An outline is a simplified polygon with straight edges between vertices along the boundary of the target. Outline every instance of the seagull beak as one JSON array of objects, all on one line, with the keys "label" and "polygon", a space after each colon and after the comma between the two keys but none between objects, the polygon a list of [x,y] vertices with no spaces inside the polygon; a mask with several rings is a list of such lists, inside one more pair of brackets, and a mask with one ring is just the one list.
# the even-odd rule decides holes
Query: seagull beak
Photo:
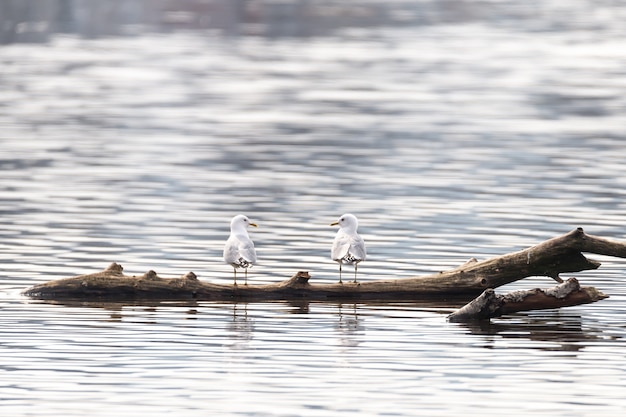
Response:
[{"label": "seagull beak", "polygon": [[340,223],[338,222],[334,222],[329,225],[331,226],[336,226]]},{"label": "seagull beak", "polygon": [[258,225],[254,223],[249,223],[249,225],[254,227],[258,227]]}]

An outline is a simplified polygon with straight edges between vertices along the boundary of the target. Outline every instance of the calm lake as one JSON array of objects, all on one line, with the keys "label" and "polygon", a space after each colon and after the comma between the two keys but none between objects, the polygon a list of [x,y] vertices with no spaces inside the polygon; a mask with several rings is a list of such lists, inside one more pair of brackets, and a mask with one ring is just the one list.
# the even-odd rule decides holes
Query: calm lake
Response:
[{"label": "calm lake", "polygon": [[[261,227],[251,230],[259,260],[247,277],[251,283],[279,282],[300,270],[310,271],[313,283],[338,281],[338,267],[328,256],[336,229],[328,226],[346,211],[358,215],[369,256],[358,268],[361,281],[410,277],[452,268],[473,257],[480,259],[519,250],[582,226],[589,234],[626,241],[626,1],[400,1],[190,1],[176,9],[175,2],[126,1],[122,8],[53,1],[38,9],[7,7],[18,2],[0,1],[0,217],[0,413],[4,416],[456,416],[622,416],[626,406],[626,260],[590,255],[603,263],[599,270],[574,274],[585,285],[593,285],[611,297],[594,304],[511,315],[477,325],[449,324],[445,317],[459,305],[450,302],[378,303],[183,303],[125,304],[40,302],[20,295],[25,288],[44,281],[98,271],[117,261],[131,274],[141,274],[151,269],[168,278],[194,271],[202,281],[230,283],[233,270],[221,260],[231,216],[242,212]],[[555,285],[550,278],[534,277],[500,288],[498,292]]]}]

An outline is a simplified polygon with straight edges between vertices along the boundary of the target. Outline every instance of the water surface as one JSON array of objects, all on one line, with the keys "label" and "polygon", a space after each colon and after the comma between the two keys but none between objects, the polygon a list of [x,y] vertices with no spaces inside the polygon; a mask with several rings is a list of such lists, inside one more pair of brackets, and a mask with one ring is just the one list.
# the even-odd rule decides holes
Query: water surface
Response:
[{"label": "water surface", "polygon": [[[335,282],[338,268],[328,257],[335,230],[327,225],[345,211],[357,214],[369,255],[358,271],[362,281],[408,277],[452,268],[472,257],[483,258],[518,250],[578,227],[605,238],[624,239],[626,64],[623,18],[625,7],[619,2],[546,2],[541,5],[459,2],[446,12],[422,1],[418,11],[401,1],[390,3],[391,19],[358,25],[334,23],[328,33],[223,33],[202,29],[140,31],[132,36],[105,37],[50,33],[45,43],[14,43],[0,47],[0,398],[1,414],[15,416],[203,415],[270,416],[381,415],[389,416],[512,415],[596,416],[622,414],[626,368],[624,260],[597,256],[603,267],[575,275],[586,285],[594,285],[612,297],[591,305],[508,316],[478,326],[446,323],[455,303],[253,303],[59,304],[28,300],[19,294],[26,287],[51,279],[96,271],[115,261],[133,275],[152,269],[167,277],[193,271],[204,281],[227,283],[233,274],[220,258],[230,218],[241,211],[261,226],[252,231],[260,261],[250,272],[250,282],[275,282],[307,269],[315,282]],[[506,286],[502,291],[553,285],[551,279],[536,277]]]}]

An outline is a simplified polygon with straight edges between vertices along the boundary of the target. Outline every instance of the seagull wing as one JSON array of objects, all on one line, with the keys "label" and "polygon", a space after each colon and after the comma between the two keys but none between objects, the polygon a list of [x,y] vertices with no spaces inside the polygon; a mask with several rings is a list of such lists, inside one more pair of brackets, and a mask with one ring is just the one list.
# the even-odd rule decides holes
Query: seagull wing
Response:
[{"label": "seagull wing", "polygon": [[365,260],[366,256],[366,249],[364,240],[359,235],[351,236],[349,252],[355,258],[359,260]]},{"label": "seagull wing", "polygon": [[254,243],[252,241],[248,236],[238,236],[239,240],[238,250],[240,256],[245,260],[250,263],[256,263],[257,259]]},{"label": "seagull wing", "polygon": [[228,264],[238,264],[239,257],[239,252],[238,248],[239,242],[234,236],[230,236],[225,245],[223,255],[224,261]]},{"label": "seagull wing", "polygon": [[334,239],[331,251],[331,257],[334,261],[338,261],[342,259],[346,255],[347,255],[350,249],[351,244],[351,240],[349,236],[345,234],[341,231],[339,231]]}]

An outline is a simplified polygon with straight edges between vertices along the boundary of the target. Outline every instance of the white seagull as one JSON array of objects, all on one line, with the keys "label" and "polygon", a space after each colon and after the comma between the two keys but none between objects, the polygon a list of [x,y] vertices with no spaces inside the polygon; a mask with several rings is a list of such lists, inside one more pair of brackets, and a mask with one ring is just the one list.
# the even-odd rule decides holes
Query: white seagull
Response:
[{"label": "white seagull", "polygon": [[241,267],[245,269],[245,285],[247,285],[247,268],[251,267],[257,260],[254,244],[250,238],[247,230],[248,226],[252,226],[257,227],[256,223],[252,223],[245,215],[240,214],[233,217],[230,224],[231,233],[225,245],[223,255],[225,262],[233,266],[234,272],[234,284],[236,287],[236,270]]},{"label": "white seagull", "polygon": [[341,274],[343,261],[347,264],[354,264],[355,268],[354,283],[356,281],[358,263],[365,260],[366,254],[365,241],[357,234],[358,222],[356,216],[348,213],[341,216],[338,221],[331,224],[331,226],[339,225],[340,228],[334,240],[331,251],[331,259],[339,263],[340,278],[339,282],[342,283],[342,279]]}]

